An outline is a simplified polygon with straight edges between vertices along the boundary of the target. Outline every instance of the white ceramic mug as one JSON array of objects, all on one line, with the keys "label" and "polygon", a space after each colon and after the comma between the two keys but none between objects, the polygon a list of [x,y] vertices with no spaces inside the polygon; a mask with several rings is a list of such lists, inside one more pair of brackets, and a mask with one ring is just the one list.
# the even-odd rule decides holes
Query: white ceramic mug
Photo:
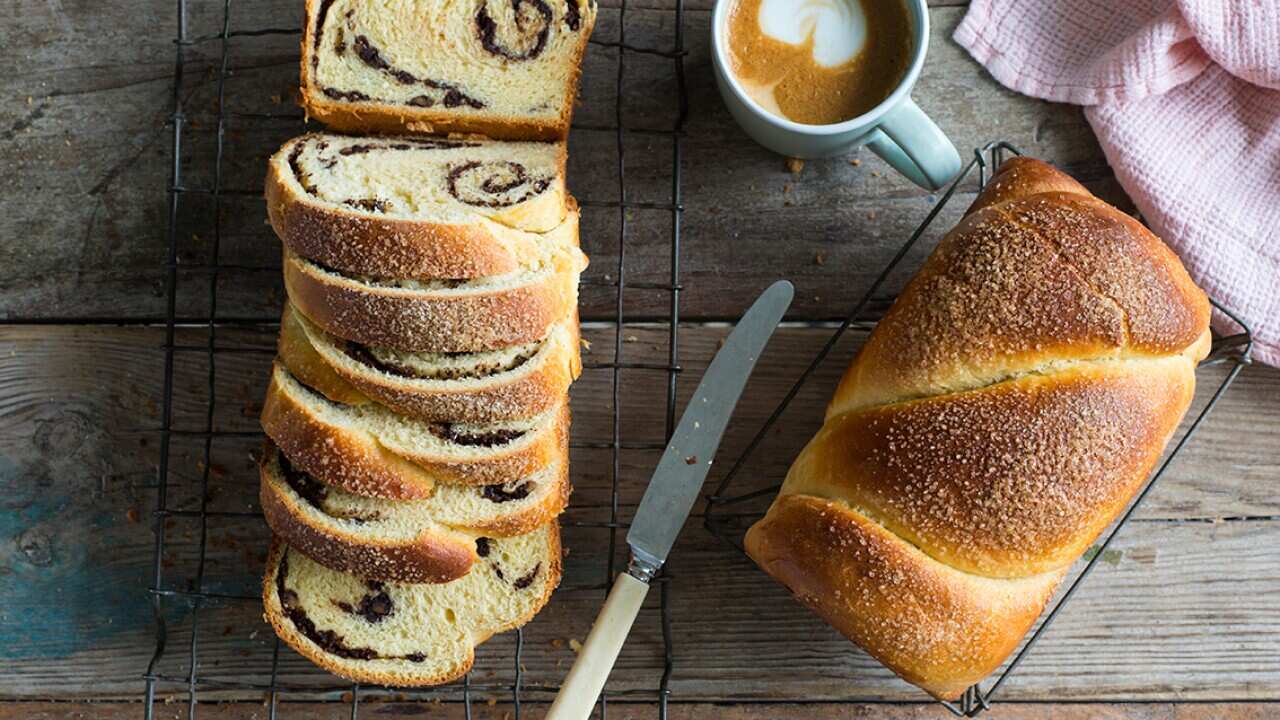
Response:
[{"label": "white ceramic mug", "polygon": [[815,158],[845,154],[864,145],[913,182],[929,190],[938,190],[959,172],[961,161],[956,148],[938,127],[911,99],[910,93],[923,67],[929,38],[929,18],[926,0],[904,0],[912,25],[912,58],[906,73],[895,89],[879,104],[864,114],[843,122],[827,125],[809,125],[794,122],[766,111],[748,96],[731,70],[728,54],[728,16],[734,0],[717,0],[712,19],[712,44],[715,75],[722,98],[734,118],[749,135],[763,146],[788,157]]}]

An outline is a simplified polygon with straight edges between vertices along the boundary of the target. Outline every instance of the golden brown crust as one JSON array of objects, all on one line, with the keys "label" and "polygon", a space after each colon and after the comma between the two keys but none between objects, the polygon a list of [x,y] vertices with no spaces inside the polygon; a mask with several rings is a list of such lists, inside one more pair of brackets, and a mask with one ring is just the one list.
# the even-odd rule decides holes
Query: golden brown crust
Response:
[{"label": "golden brown crust", "polygon": [[479,135],[498,140],[527,141],[560,141],[566,138],[571,121],[572,106],[556,121],[548,122],[532,118],[461,115],[450,115],[434,110],[372,102],[346,103],[329,99],[308,84],[302,84],[301,89],[301,105],[309,118],[320,122],[332,130],[351,134],[420,135]]},{"label": "golden brown crust", "polygon": [[456,134],[480,134],[494,139],[547,141],[564,140],[569,134],[581,73],[581,64],[596,17],[594,10],[583,15],[583,25],[568,84],[568,93],[560,116],[552,121],[523,117],[500,116],[491,114],[447,112],[436,109],[368,102],[355,103],[330,100],[315,86],[312,79],[312,62],[314,23],[310,20],[315,17],[318,0],[306,0],[306,21],[301,46],[300,103],[308,116],[335,130],[351,133],[451,135]]},{"label": "golden brown crust", "polygon": [[780,496],[766,517],[748,531],[745,542],[747,553],[767,572],[788,588],[800,601],[896,673],[941,699],[954,700],[969,686],[993,672],[1015,648],[1043,610],[1066,569],[1015,579],[995,579],[966,574],[937,562],[857,512],[836,502],[805,496]]},{"label": "golden brown crust", "polygon": [[1057,192],[1089,196],[1089,191],[1075,179],[1041,160],[1023,156],[1016,156],[1004,161],[965,214],[971,214],[980,209],[1008,201],[1042,193]]},{"label": "golden brown crust", "polygon": [[1198,340],[1207,326],[1210,310],[1207,297],[1194,283],[1175,254],[1148,229],[1132,217],[1095,197],[1074,179],[1045,162],[1033,158],[1014,157],[1003,164],[968,211],[999,205],[1006,216],[1028,231],[1035,232],[1052,243],[1073,271],[1086,278],[1098,293],[1114,302],[1125,316],[1130,347],[1153,353],[1178,353]]},{"label": "golden brown crust", "polygon": [[970,573],[996,577],[1023,577],[1070,565],[1123,509],[1151,471],[1194,394],[1194,364],[1185,357],[1173,357],[1078,365],[1047,375],[1030,375],[974,391],[853,411],[831,418],[796,460],[780,493],[840,499],[945,565]]},{"label": "golden brown crust", "polygon": [[[1175,256],[1141,225],[1090,196],[1054,194],[1025,195],[1003,172],[998,189],[948,233],[882,320],[842,379],[827,416],[861,407],[977,387],[1057,362],[1190,352],[1197,354],[1208,324],[1208,299],[1192,282]],[[1027,178],[1034,189],[1076,186],[1075,182],[1044,163],[1019,158],[1010,176]]]},{"label": "golden brown crust", "polygon": [[1130,351],[1157,354],[1178,353],[1194,343],[1209,325],[1210,307],[1207,297],[1194,283],[1174,253],[1140,223],[1130,216],[1091,196],[1047,193],[1002,205],[1002,210],[1016,222],[1050,240],[1070,267],[1088,280],[1094,291],[1117,305],[1125,320],[1127,345]]},{"label": "golden brown crust", "polygon": [[352,341],[410,351],[455,352],[490,350],[533,342],[545,336],[552,325],[569,315],[576,306],[578,274],[586,262],[580,253],[553,253],[551,270],[533,275],[526,284],[475,291],[415,290],[371,284],[324,270],[286,250],[284,260],[284,279],[291,303],[311,321],[333,335]]},{"label": "golden brown crust", "polygon": [[[480,382],[465,383],[424,380],[403,377],[384,372],[346,356],[343,351],[324,338],[314,338],[322,344],[313,344],[311,334],[323,332],[317,328],[305,328],[305,320],[286,307],[289,323],[282,322],[280,347],[286,348],[285,334],[289,335],[290,354],[281,353],[281,358],[295,375],[333,400],[344,403],[341,397],[372,398],[398,412],[425,420],[484,423],[532,417],[562,404],[569,388],[581,371],[578,324],[575,312],[567,333],[553,335],[534,357],[526,361],[527,369],[498,373]],[[295,372],[294,357],[302,361],[303,372]],[[312,368],[313,361],[323,364],[323,372]],[[316,376],[323,384],[311,382],[309,376]]]},{"label": "golden brown crust", "polygon": [[277,356],[294,376],[306,385],[320,392],[332,401],[348,405],[363,405],[371,402],[370,398],[340,376],[333,369],[316,350],[308,338],[301,318],[286,301],[281,320],[281,328],[277,343]]},{"label": "golden brown crust", "polygon": [[314,403],[326,401],[318,395],[292,392],[286,380],[289,376],[286,366],[276,362],[262,414],[263,429],[290,461],[321,481],[359,495],[396,499],[427,498],[436,482],[476,485],[500,484],[532,474],[565,457],[570,417],[567,401],[554,413],[552,421],[531,429],[526,436],[482,453],[449,455],[447,450],[414,452],[402,447],[399,453],[387,449],[369,429],[352,425],[341,425],[322,417]]},{"label": "golden brown crust", "polygon": [[291,546],[320,563],[333,569],[374,579],[413,583],[439,583],[451,581],[467,573],[476,559],[475,537],[441,525],[424,528],[413,538],[401,541],[387,540],[360,534],[335,525],[321,525],[308,521],[306,511],[298,505],[297,498],[285,494],[270,478],[275,451],[260,460],[260,503],[265,518],[273,533]]},{"label": "golden brown crust", "polygon": [[333,426],[318,418],[307,405],[287,391],[278,374],[289,372],[277,361],[264,402],[261,421],[264,432],[295,465],[327,484],[337,486],[355,494],[396,499],[412,499],[429,497],[438,477],[426,469],[384,448],[368,433]]},{"label": "golden brown crust", "polygon": [[[559,225],[544,234],[504,226],[500,216],[492,220],[478,217],[471,223],[442,223],[386,217],[318,202],[306,194],[294,178],[287,157],[295,143],[305,140],[305,136],[286,143],[269,162],[265,190],[269,221],[279,238],[292,252],[326,266],[359,275],[414,279],[466,279],[509,273],[536,259],[546,245],[578,245],[578,210],[576,201],[566,195],[559,209]],[[564,175],[564,157],[561,153],[559,177]]]}]

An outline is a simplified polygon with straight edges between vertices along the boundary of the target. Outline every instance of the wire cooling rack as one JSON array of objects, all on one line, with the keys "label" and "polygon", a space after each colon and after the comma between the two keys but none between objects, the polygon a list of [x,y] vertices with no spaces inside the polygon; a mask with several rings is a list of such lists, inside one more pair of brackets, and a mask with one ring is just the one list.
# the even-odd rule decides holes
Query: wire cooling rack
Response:
[{"label": "wire cooling rack", "polygon": [[[868,330],[873,324],[863,317],[874,296],[924,234],[961,185],[976,171],[978,184],[981,189],[1007,154],[1021,154],[1013,145],[997,141],[975,150],[971,159],[858,302],[854,306],[789,390],[709,496],[703,525],[714,535],[743,553],[742,537],[745,527],[763,514],[727,510],[761,498],[772,498],[781,486],[781,482],[762,488],[740,489],[741,483],[735,484],[740,471],[749,466],[753,454],[766,442],[771,430],[800,391],[825,362],[846,332],[854,326]],[[1211,298],[1212,306],[1239,327],[1239,333],[1214,337],[1212,350],[1200,367],[1231,362],[1231,369],[1149,479],[1077,574],[1039,625],[984,691],[978,683],[967,689],[958,702],[940,702],[956,716],[975,717],[991,707],[992,698],[1048,628],[1098,562],[1133,513],[1198,429],[1245,365],[1249,363],[1252,343],[1250,330],[1242,320]],[[854,703],[872,701],[857,698],[844,701]]]},{"label": "wire cooling rack", "polygon": [[[288,686],[278,680],[282,653],[292,652],[275,640],[268,669],[259,680],[230,681],[208,677],[199,651],[218,638],[217,629],[201,626],[202,611],[238,603],[251,607],[262,600],[255,592],[225,592],[206,581],[211,521],[260,518],[258,511],[224,511],[210,508],[211,476],[216,474],[215,443],[227,438],[247,441],[260,436],[256,431],[223,431],[214,420],[219,406],[233,401],[219,385],[218,362],[237,352],[259,353],[264,367],[269,366],[270,349],[223,346],[219,334],[245,327],[278,328],[278,316],[248,317],[220,314],[218,292],[247,274],[278,272],[279,268],[222,261],[224,199],[260,197],[260,187],[231,187],[225,182],[228,138],[256,123],[297,123],[297,134],[305,130],[301,112],[244,112],[227,106],[227,81],[234,73],[232,60],[234,41],[301,35],[298,27],[239,27],[234,20],[232,0],[222,0],[220,32],[191,34],[190,13],[210,6],[177,0],[174,81],[170,114],[172,166],[167,196],[166,310],[161,421],[155,509],[153,513],[154,559],[149,597],[155,617],[155,649],[145,673],[144,717],[153,718],[159,698],[165,700],[165,717],[172,717],[173,700],[185,694],[187,718],[195,718],[202,700],[262,695],[269,718],[288,715],[288,705],[279,701],[282,693],[295,691],[348,703],[353,720],[374,690],[357,684]],[[612,436],[598,441],[573,439],[571,447],[611,451],[609,520],[562,524],[607,531],[609,553],[600,570],[600,582],[587,587],[606,593],[616,573],[618,534],[627,527],[618,514],[622,450],[661,450],[665,443],[640,443],[623,439],[619,403],[624,369],[665,375],[665,438],[674,427],[680,302],[681,144],[688,103],[684,73],[684,8],[681,0],[669,11],[669,46],[659,48],[628,45],[626,0],[619,0],[616,40],[592,39],[589,52],[613,54],[616,67],[613,125],[573,126],[578,130],[613,133],[617,168],[616,199],[592,199],[593,188],[578,188],[584,212],[617,214],[617,259],[612,275],[582,281],[614,292],[612,360],[584,367],[612,373]],[[637,54],[669,60],[678,112],[671,127],[664,129],[623,127],[627,58]],[[527,693],[553,694],[557,688],[524,683],[524,630],[516,630],[510,660],[512,682],[486,685],[469,675],[454,684],[404,694],[407,699],[461,703],[469,720],[476,697],[508,696],[513,717],[519,719]],[[668,295],[666,363],[630,362],[624,356],[624,290]],[[624,136],[634,133],[669,138],[672,164],[669,201],[661,203],[629,200],[625,169]],[[670,272],[666,282],[627,282],[628,213],[637,210],[669,212]],[[202,429],[175,427],[175,372],[175,359],[197,355],[207,367]],[[669,604],[669,577],[659,576],[663,669],[658,687],[602,694],[597,717],[606,718],[609,698],[649,699],[657,704],[659,718],[666,718],[673,659]],[[215,117],[213,124],[196,122],[185,105],[184,78],[202,71],[192,69],[195,53],[214,53]],[[174,504],[174,440],[199,446],[197,508],[191,509]],[[180,581],[167,572],[166,536],[177,521],[196,523],[193,576]],[[204,292],[204,313],[186,311],[191,296]],[[204,343],[179,343],[191,328],[205,332]],[[187,147],[212,142],[212,151],[197,157]],[[167,657],[185,661],[185,672],[168,671]],[[183,633],[169,620],[177,610],[185,614]],[[212,205],[210,221],[191,208],[195,197],[203,210]],[[205,252],[207,259],[188,262],[180,258]],[[211,167],[192,168],[211,154]]]}]

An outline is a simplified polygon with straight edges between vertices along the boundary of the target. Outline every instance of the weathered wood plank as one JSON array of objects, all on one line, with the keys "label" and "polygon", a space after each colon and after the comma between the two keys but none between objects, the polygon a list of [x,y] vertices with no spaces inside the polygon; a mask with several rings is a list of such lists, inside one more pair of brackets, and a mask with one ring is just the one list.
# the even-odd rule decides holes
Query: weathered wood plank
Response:
[{"label": "weathered wood plank", "polygon": [[[0,43],[14,64],[35,69],[2,82],[16,102],[0,110],[0,129],[9,127],[10,141],[0,146],[0,160],[12,167],[0,232],[11,241],[0,249],[0,318],[101,317],[156,318],[164,316],[165,188],[169,181],[167,114],[172,70],[171,9],[120,0],[83,9],[23,1],[14,24],[0,26]],[[798,176],[789,175],[780,159],[751,143],[729,118],[714,89],[709,60],[709,12],[693,10],[686,14],[687,72],[690,110],[684,157],[683,306],[688,318],[733,316],[759,288],[781,273],[795,280],[800,290],[793,318],[830,318],[842,314],[927,211],[931,199],[864,152],[857,167],[842,159],[810,162]],[[998,88],[949,38],[964,8],[935,8],[930,60],[915,95],[962,149],[1002,136],[1033,153],[1059,162],[1111,200],[1121,196],[1078,109],[1026,99]],[[264,36],[232,40],[225,106],[231,113],[284,113],[280,121],[233,116],[227,127],[222,187],[256,193],[261,184],[264,158],[284,140],[303,129],[290,99],[296,83],[296,36]],[[227,270],[220,276],[218,312],[224,316],[271,316],[279,299],[278,244],[265,226],[258,197],[226,197],[217,234],[210,198],[189,193],[180,204],[180,262],[209,263],[216,235],[222,263],[266,266],[266,271]],[[190,122],[184,134],[183,185],[212,187],[219,42],[192,45],[182,90]],[[668,127],[674,118],[675,84],[668,59],[628,54],[623,123],[636,127]],[[617,172],[613,132],[581,129],[572,136],[570,183],[585,200],[616,200]],[[627,281],[666,282],[669,274],[670,213],[660,210],[628,211]],[[668,138],[630,133],[626,139],[628,200],[669,203],[672,156]],[[616,52],[594,45],[586,61],[578,120],[583,126],[609,127],[614,119]],[[619,212],[608,208],[588,208],[582,238],[594,261],[587,278],[611,283],[617,274]],[[673,13],[634,8],[627,13],[627,40],[642,47],[669,47]],[[233,28],[297,24],[297,2],[274,1],[233,5]],[[198,318],[208,312],[208,277],[201,271],[179,273],[179,315]],[[628,317],[660,316],[667,310],[662,292],[634,291],[627,294]],[[583,293],[584,317],[604,319],[613,313],[613,289],[589,285]],[[219,31],[221,3],[194,3],[189,34],[206,35]],[[617,10],[604,9],[597,34],[602,41],[618,37]],[[937,222],[940,230],[952,224],[967,201],[964,192]],[[72,120],[87,116],[97,119],[71,133]],[[103,31],[102,17],[129,19]],[[140,38],[131,31],[141,23],[156,29]]]},{"label": "weathered wood plank", "polygon": [[[1060,705],[1044,704],[1004,704],[983,715],[994,720],[1219,720],[1262,720],[1273,715],[1275,706],[1264,703],[1198,703],[1194,704],[1136,703],[1120,705],[1085,703]],[[835,720],[875,717],[887,720],[941,720],[954,717],[936,704],[786,704],[780,703],[728,705],[672,702],[667,716],[674,720],[783,720],[820,718]],[[0,720],[119,720],[136,718],[140,710],[136,703],[55,703],[15,702],[0,704]],[[426,703],[380,701],[361,697],[360,717],[373,718],[428,717],[451,720],[466,717],[464,706],[458,702]],[[281,702],[277,706],[278,719],[345,720],[350,717],[350,704],[340,702],[322,703]],[[200,704],[198,716],[215,720],[264,720],[269,715],[265,705],[257,703]],[[657,718],[657,705],[632,702],[610,702],[609,716],[630,720]],[[475,720],[510,720],[514,715],[510,701],[487,702],[475,701],[472,709]],[[181,720],[187,717],[187,699],[181,696],[168,703],[157,702],[155,717],[159,720]],[[522,717],[541,718],[545,716],[546,704],[529,702],[522,707]]]},{"label": "weathered wood plank", "polygon": [[[0,328],[0,356],[18,359],[0,367],[0,473],[6,488],[0,531],[0,592],[7,604],[0,612],[0,696],[134,697],[153,644],[151,620],[143,589],[150,583],[153,537],[147,525],[154,500],[163,352],[162,328],[14,327]],[[1280,537],[1280,506],[1268,483],[1280,461],[1273,439],[1280,422],[1280,370],[1250,367],[1120,540],[1097,574],[1007,688],[1012,698],[1273,698],[1280,681],[1280,578],[1273,548]],[[916,696],[802,610],[735,552],[709,536],[694,519],[672,561],[678,697],[689,699],[812,697],[912,699]],[[563,641],[584,635],[603,590],[580,589],[605,582],[606,530],[570,527],[568,573],[555,603],[527,630],[526,683],[554,685],[572,657]],[[202,679],[262,683],[274,646],[254,601],[220,603],[198,611]],[[217,340],[215,427],[251,432],[269,361],[271,329],[220,329]],[[728,437],[718,473],[759,424],[828,330],[788,327],[781,332],[762,361]],[[252,518],[210,520],[205,590],[253,595],[267,531]],[[854,338],[801,394],[783,432],[766,445],[742,489],[773,483],[814,426]],[[254,436],[215,440],[207,506],[216,511],[255,511]],[[629,439],[662,438],[662,373],[628,370],[623,377],[623,431]],[[608,450],[574,451],[575,494],[567,522],[606,521],[611,480]],[[589,369],[574,391],[575,440],[606,439],[611,431],[610,371]],[[204,428],[207,373],[202,352],[180,352],[175,370],[174,417],[178,428]],[[200,508],[203,439],[174,437],[168,506],[176,511]],[[168,520],[163,586],[186,590],[198,571],[199,524],[191,517]],[[654,687],[661,667],[656,608],[651,605],[624,657],[619,687]],[[726,328],[682,327],[680,333],[682,403]],[[624,451],[619,480],[621,521],[628,520],[657,456],[653,451]],[[185,677],[192,612],[182,601],[166,602],[171,634],[162,673]],[[623,330],[625,360],[662,362],[667,334],[647,326]],[[507,683],[512,639],[508,634],[481,649],[477,682]],[[282,682],[300,686],[331,685],[332,680],[286,650],[282,657]],[[588,364],[612,358],[612,328],[592,325],[584,333],[592,343]],[[183,329],[177,343],[188,347],[204,342],[203,329]],[[1201,372],[1205,387],[1223,372],[1219,367]]]}]

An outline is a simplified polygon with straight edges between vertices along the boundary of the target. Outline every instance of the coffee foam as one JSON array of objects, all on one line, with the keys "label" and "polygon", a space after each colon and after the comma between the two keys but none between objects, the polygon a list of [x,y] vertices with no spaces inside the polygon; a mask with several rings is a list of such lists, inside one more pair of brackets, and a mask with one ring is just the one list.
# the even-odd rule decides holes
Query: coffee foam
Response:
[{"label": "coffee foam", "polygon": [[908,12],[901,0],[735,0],[727,12],[724,30],[731,69],[742,90],[765,112],[803,124],[824,125],[845,121],[871,110],[890,94],[903,77],[911,57],[911,30]]},{"label": "coffee foam", "polygon": [[866,42],[866,19],[859,0],[783,0],[762,0],[757,17],[760,29],[765,35],[790,45],[803,46],[812,39],[811,51],[814,62],[821,67],[836,67],[849,62],[861,52]]}]

